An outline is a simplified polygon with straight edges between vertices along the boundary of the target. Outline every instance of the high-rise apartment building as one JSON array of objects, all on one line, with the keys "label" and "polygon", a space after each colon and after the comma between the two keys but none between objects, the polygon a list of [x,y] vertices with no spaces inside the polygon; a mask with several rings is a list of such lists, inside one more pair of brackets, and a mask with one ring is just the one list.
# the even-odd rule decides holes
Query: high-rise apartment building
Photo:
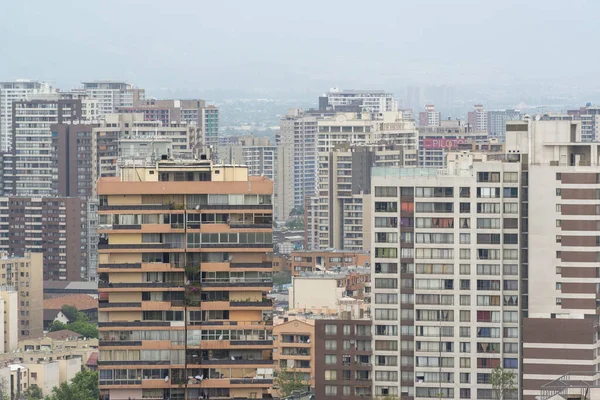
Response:
[{"label": "high-rise apartment building", "polygon": [[447,153],[459,150],[461,147],[468,146],[474,143],[482,143],[488,140],[488,134],[484,131],[473,130],[471,126],[460,120],[442,120],[438,126],[419,126],[418,131],[418,164],[420,167],[433,168],[441,168],[445,167]]},{"label": "high-rise apartment building", "polygon": [[370,176],[372,166],[416,166],[417,131],[412,120],[402,120],[401,113],[395,112],[376,114],[341,113],[319,120],[318,147],[319,164],[318,173],[318,199],[308,203],[319,210],[305,210],[307,218],[306,231],[307,243],[311,244],[318,243],[318,247],[309,249],[315,250],[332,248],[355,251],[370,248]]},{"label": "high-rise apartment building", "polygon": [[314,196],[316,192],[317,178],[317,116],[305,113],[302,109],[290,109],[286,115],[280,119],[280,131],[276,134],[277,156],[277,171],[278,177],[275,190],[275,215],[278,220],[286,220],[294,208],[303,208],[306,196]]},{"label": "high-rise apartment building", "polygon": [[17,256],[22,256],[26,253],[42,253],[44,257],[44,280],[58,280],[77,281],[86,276],[87,270],[88,251],[87,232],[87,207],[85,202],[77,198],[49,197],[40,198],[34,197],[0,197],[0,251],[6,251]]},{"label": "high-rise apartment building", "polygon": [[28,95],[48,94],[53,93],[53,88],[47,83],[29,80],[17,80],[12,82],[0,82],[0,151],[7,152],[11,150],[13,141],[12,132],[13,119],[12,108],[12,102],[25,100]]},{"label": "high-rise apartment building", "polygon": [[[544,399],[566,398],[586,390],[585,386],[597,384],[599,309],[600,278],[599,259],[600,202],[599,145],[583,137],[582,123],[578,121],[542,120],[526,120],[507,124],[506,146],[508,152],[519,153],[527,161],[528,195],[528,218],[522,221],[528,225],[525,231],[527,241],[528,264],[523,266],[528,278],[523,281],[522,297],[527,299],[523,306],[526,317],[523,322],[523,399],[532,400],[541,395]],[[563,376],[568,376],[560,382],[551,384],[545,390],[542,386]]]},{"label": "high-rise apartment building", "polygon": [[325,111],[330,110],[342,112],[348,111],[351,112],[369,112],[376,113],[397,111],[397,105],[393,94],[378,90],[341,90],[337,88],[332,88],[326,93],[319,97],[319,111]]},{"label": "high-rise apartment building", "polygon": [[496,138],[503,142],[504,142],[506,133],[506,123],[509,121],[517,121],[521,119],[522,115],[520,111],[512,109],[505,110],[493,110],[487,112],[487,131],[490,138]]},{"label": "high-rise apartment building", "polygon": [[172,123],[182,123],[193,124],[198,126],[202,126],[202,111],[206,106],[205,101],[199,99],[191,100],[167,100],[145,99],[136,101],[135,100],[132,106],[121,106],[117,108],[117,113],[143,113],[145,121],[161,121],[162,126],[168,126]]},{"label": "high-rise apartment building", "polygon": [[83,96],[91,100],[97,100],[97,110],[100,115],[112,114],[117,112],[119,107],[132,107],[136,101],[145,100],[145,90],[136,88],[132,85],[124,82],[112,81],[91,81],[82,83],[83,87],[72,92],[78,92]]},{"label": "high-rise apartment building", "polygon": [[272,302],[265,297],[272,286],[272,206],[273,183],[266,178],[248,176],[248,168],[239,166],[213,165],[210,160],[184,161],[162,160],[151,166],[121,169],[121,177],[103,178],[98,181],[100,242],[99,247],[99,311],[100,348],[99,355],[100,391],[111,398],[167,398],[174,399],[223,398],[261,398],[271,392],[273,380]]},{"label": "high-rise apartment building", "polygon": [[[373,344],[374,396],[395,396],[419,399],[434,398],[466,398],[493,399],[491,376],[493,368],[499,366],[520,376],[520,271],[521,259],[520,238],[522,189],[521,168],[518,155],[496,161],[491,159],[475,162],[472,153],[449,154],[448,169],[408,168],[377,168],[372,171],[372,208],[373,212],[371,302],[374,329]],[[518,378],[515,390],[504,392],[504,399],[517,398]]]},{"label": "high-rise apartment building", "polygon": [[[10,336],[15,335],[20,339],[35,338],[42,337],[43,333],[43,273],[44,255],[41,253],[25,253],[21,256],[10,256],[8,252],[4,252],[0,254],[0,268],[3,272],[0,275],[0,287],[5,288],[13,287],[17,292],[18,301],[14,305],[18,312],[16,319],[18,327],[13,327],[9,330],[4,329],[5,342],[10,341]],[[16,349],[16,340],[13,341]]]},{"label": "high-rise apartment building", "polygon": [[441,119],[441,113],[435,110],[435,105],[431,104],[427,104],[425,107],[425,111],[419,112],[419,127],[432,126],[439,126]]},{"label": "high-rise apartment building", "polygon": [[277,169],[277,146],[271,145],[269,139],[265,137],[243,136],[235,143],[220,145],[217,148],[220,163],[229,164],[246,165],[249,170],[249,174],[253,176],[263,175],[271,180],[276,181]]},{"label": "high-rise apartment building", "polygon": [[483,105],[477,103],[474,107],[474,111],[468,112],[468,120],[469,128],[474,131],[485,132],[487,131],[488,127],[487,117],[487,113],[484,109]]},{"label": "high-rise apartment building", "polygon": [[19,196],[37,196],[41,197],[54,195],[52,188],[53,172],[52,136],[51,125],[81,119],[81,100],[60,99],[56,94],[53,99],[46,95],[44,99],[30,98],[26,100],[13,101],[12,123],[14,195]]},{"label": "high-rise apartment building", "polygon": [[204,107],[201,111],[201,124],[203,143],[207,148],[215,148],[219,143],[219,111],[218,107],[211,105]]}]

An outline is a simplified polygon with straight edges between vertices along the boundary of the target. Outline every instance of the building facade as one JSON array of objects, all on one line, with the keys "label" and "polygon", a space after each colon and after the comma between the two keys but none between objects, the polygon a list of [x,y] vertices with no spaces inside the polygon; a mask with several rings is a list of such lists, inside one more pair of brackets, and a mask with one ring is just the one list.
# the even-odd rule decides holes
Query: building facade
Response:
[{"label": "building facade", "polygon": [[276,134],[277,156],[277,169],[278,177],[275,190],[276,203],[275,212],[277,220],[286,221],[294,208],[299,209],[303,208],[306,197],[315,195],[317,183],[317,116],[305,113],[302,109],[290,109],[286,115],[280,119],[280,131]]},{"label": "building facade", "polygon": [[13,101],[12,122],[12,140],[14,196],[50,196],[55,194],[52,189],[53,173],[52,134],[51,125],[81,119],[81,100],[60,99],[57,95],[55,98],[33,99]]},{"label": "building facade", "polygon": [[[423,397],[492,399],[491,372],[497,366],[514,371],[517,378],[522,371],[520,363],[520,267],[521,263],[520,234],[521,165],[518,159],[474,161],[473,155],[466,152],[449,156],[448,168],[444,170],[419,168],[407,169],[397,168],[377,169],[373,171],[372,207],[373,213],[371,303],[374,322],[374,396]],[[504,399],[516,398],[519,386],[517,381],[515,390],[504,393]]]},{"label": "building facade", "polygon": [[372,322],[364,319],[317,319],[314,326],[316,339],[315,350],[315,398],[320,399],[334,398],[341,399],[357,399],[372,398],[373,394],[372,390],[373,378]]},{"label": "building facade", "polygon": [[290,259],[292,274],[296,275],[302,272],[307,272],[324,271],[336,268],[342,268],[353,266],[368,266],[370,263],[370,254],[365,251],[322,250],[306,250],[302,251],[292,251]]},{"label": "building facade", "polygon": [[484,109],[483,105],[479,104],[476,104],[473,111],[468,112],[468,117],[467,121],[470,128],[472,131],[486,132],[488,128],[487,113]]},{"label": "building facade", "polygon": [[504,142],[506,134],[506,125],[508,121],[516,121],[521,120],[522,114],[520,111],[512,109],[508,109],[506,110],[492,110],[487,112],[487,121],[488,125],[487,129],[488,135],[492,138],[496,138],[503,142]]},{"label": "building facade", "polygon": [[[274,369],[279,373],[296,374],[297,378],[306,383],[306,390],[315,389],[315,320],[307,320],[293,319],[274,326],[273,330],[274,348],[273,358],[274,360]],[[275,385],[274,389],[281,394]]]},{"label": "building facade", "polygon": [[83,87],[72,92],[79,92],[81,96],[91,100],[97,100],[97,111],[99,115],[104,115],[116,113],[120,107],[132,107],[137,101],[145,99],[145,90],[136,88],[132,85],[125,82],[111,81],[91,81],[82,83]]},{"label": "building facade", "polygon": [[0,82],[0,151],[9,152],[12,148],[13,137],[12,132],[13,119],[12,110],[12,102],[17,101],[26,100],[27,96],[41,94],[52,94],[53,88],[47,83],[38,81],[26,80],[18,80],[11,82]]},{"label": "building facade", "polygon": [[22,256],[26,253],[42,253],[44,258],[43,280],[58,280],[77,281],[83,279],[87,270],[88,250],[87,233],[86,229],[87,221],[86,202],[77,198],[49,197],[0,197],[0,251],[4,251],[17,256]]},{"label": "building facade", "polygon": [[393,94],[378,90],[341,90],[333,87],[330,91],[319,97],[319,111],[326,111],[330,110],[337,111],[349,111],[375,113],[397,111],[397,104]]},{"label": "building facade", "polygon": [[[121,169],[121,177],[100,179],[98,184],[99,204],[99,316],[100,344],[99,367],[101,392],[113,398],[253,398],[260,398],[271,391],[273,381],[272,302],[265,297],[272,287],[272,182],[263,177],[249,177],[247,168],[238,166],[213,166],[210,160],[176,161],[162,160],[152,166]],[[123,363],[123,357],[132,363]]]},{"label": "building facade", "polygon": [[3,272],[0,276],[0,287],[12,287],[17,293],[17,300],[12,306],[9,299],[4,299],[9,307],[5,306],[5,318],[14,304],[14,312],[19,313],[14,316],[15,325],[8,329],[4,329],[4,344],[12,351],[16,348],[17,336],[19,340],[41,337],[43,333],[43,278],[44,258],[42,253],[26,253],[21,257],[9,256],[8,251],[0,255],[0,268]]},{"label": "building facade", "polygon": [[441,113],[435,110],[435,105],[431,104],[427,104],[425,107],[425,111],[419,112],[419,127],[432,126],[439,126],[441,121]]}]

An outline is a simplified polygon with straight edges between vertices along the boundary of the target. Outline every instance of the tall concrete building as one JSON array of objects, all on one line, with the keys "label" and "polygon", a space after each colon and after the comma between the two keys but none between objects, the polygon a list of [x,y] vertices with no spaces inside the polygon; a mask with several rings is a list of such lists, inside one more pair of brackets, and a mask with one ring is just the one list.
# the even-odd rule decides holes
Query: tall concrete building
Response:
[{"label": "tall concrete building", "polygon": [[203,141],[204,146],[211,148],[215,148],[219,143],[219,111],[218,107],[211,105],[202,108],[201,114],[201,125]]},{"label": "tall concrete building", "polygon": [[220,163],[229,164],[246,165],[249,170],[249,174],[255,176],[264,176],[274,181],[277,181],[277,170],[278,166],[277,159],[277,146],[271,144],[269,139],[265,137],[243,136],[238,139],[237,143],[225,144],[217,146],[217,151]]},{"label": "tall concrete building", "polygon": [[441,119],[441,113],[435,110],[435,105],[431,104],[427,104],[425,107],[425,111],[419,112],[419,127],[432,126],[439,126]]},{"label": "tall concrete building", "polygon": [[0,251],[4,251],[17,256],[23,256],[27,253],[42,253],[44,257],[44,280],[56,280],[77,281],[86,276],[88,255],[87,250],[87,207],[85,202],[77,198],[49,197],[40,198],[34,197],[0,197]]},{"label": "tall concrete building", "polygon": [[484,109],[483,105],[479,104],[476,104],[473,111],[468,112],[468,117],[467,121],[470,129],[474,131],[485,132],[487,131],[488,127],[487,117],[487,113]]},{"label": "tall concrete building", "polygon": [[332,88],[326,93],[319,97],[319,110],[322,111],[332,110],[338,112],[371,112],[376,113],[397,111],[397,104],[393,94],[378,90],[343,90],[336,88]]},{"label": "tall concrete building", "polygon": [[280,119],[280,131],[276,134],[277,156],[277,170],[278,176],[275,189],[275,215],[278,220],[286,220],[294,208],[303,208],[306,196],[314,196],[316,192],[317,180],[317,116],[306,113],[301,109],[290,109],[286,115]]},{"label": "tall concrete building", "polygon": [[506,123],[509,121],[517,121],[521,119],[522,115],[520,111],[512,109],[505,110],[492,110],[487,112],[487,122],[488,124],[487,131],[490,138],[496,138],[503,142],[504,142],[506,133]]},{"label": "tall concrete building", "polygon": [[580,121],[527,120],[507,123],[506,150],[511,153],[520,153],[522,158],[527,160],[528,196],[528,218],[522,220],[526,230],[528,263],[522,267],[527,273],[523,298],[523,306],[526,317],[523,322],[523,399],[530,400],[541,396],[545,399],[558,399],[585,393],[587,386],[597,384],[599,310],[600,274],[598,267],[600,240],[597,235],[600,225],[600,193],[598,188],[600,159],[598,143],[590,143],[584,138]]},{"label": "tall concrete building", "polygon": [[[482,162],[475,162],[472,153],[465,152],[450,154],[447,169],[409,168],[374,168],[372,176],[372,261],[371,298],[374,323],[373,350],[374,396],[395,396],[419,399],[436,398],[464,398],[493,399],[491,374],[496,365],[513,372],[518,378],[523,371],[520,364],[521,280],[521,200],[524,196],[519,155],[497,160],[483,158]],[[517,399],[520,386],[517,378],[515,390],[505,391],[503,399]]]},{"label": "tall concrete building", "polygon": [[[0,276],[0,288],[13,288],[17,293],[17,298],[13,305],[18,314],[14,318],[18,326],[14,326],[9,329],[4,329],[5,342],[15,342],[7,347],[17,346],[16,337],[20,339],[37,338],[42,337],[43,333],[43,273],[44,255],[40,253],[25,253],[20,257],[10,256],[8,252],[2,252],[0,256],[0,268],[2,272]],[[5,313],[10,309],[5,306]],[[14,334],[14,339],[9,339]],[[10,303],[10,298],[6,303]]]},{"label": "tall concrete building", "polygon": [[58,95],[46,96],[42,99],[31,98],[27,100],[13,101],[12,148],[13,159],[14,195],[19,196],[36,196],[41,197],[54,195],[52,188],[53,170],[52,137],[51,125],[81,119],[81,100],[60,99]]},{"label": "tall concrete building", "polygon": [[53,93],[53,89],[48,83],[30,80],[17,80],[10,82],[0,82],[0,151],[7,152],[11,150],[13,141],[12,132],[13,119],[12,104],[15,101],[25,100],[29,95],[48,94]]},{"label": "tall concrete building", "polygon": [[372,166],[416,166],[417,131],[412,120],[403,120],[400,112],[385,112],[377,115],[364,113],[339,113],[331,117],[319,119],[318,148],[319,153],[318,186],[317,200],[308,200],[308,205],[318,209],[305,210],[307,222],[305,226],[307,242],[312,250],[332,248],[355,251],[370,248],[370,174]]},{"label": "tall concrete building", "polygon": [[272,287],[272,206],[273,183],[266,178],[248,176],[248,168],[239,166],[213,165],[210,160],[184,161],[162,160],[151,166],[121,169],[121,177],[101,178],[98,183],[100,221],[99,268],[99,327],[101,338],[99,354],[100,391],[111,398],[161,398],[180,399],[217,398],[262,398],[271,392],[273,380],[272,302],[265,297]]},{"label": "tall concrete building", "polygon": [[97,100],[97,110],[100,115],[116,113],[119,107],[132,107],[136,101],[145,100],[145,90],[136,88],[132,85],[124,82],[114,81],[91,81],[82,83],[83,88],[74,90],[73,93],[78,93],[90,100]]},{"label": "tall concrete building", "polygon": [[135,101],[132,106],[121,106],[117,108],[117,113],[143,113],[145,121],[161,121],[163,126],[169,126],[172,122],[179,123],[185,122],[189,124],[202,125],[202,111],[206,106],[205,101],[200,99],[188,100],[168,100],[144,99]]}]

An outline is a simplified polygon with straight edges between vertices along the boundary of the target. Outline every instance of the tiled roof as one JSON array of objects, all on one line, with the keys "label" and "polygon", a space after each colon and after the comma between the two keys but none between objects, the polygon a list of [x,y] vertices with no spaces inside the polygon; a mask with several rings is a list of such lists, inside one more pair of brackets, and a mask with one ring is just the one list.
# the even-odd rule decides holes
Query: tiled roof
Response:
[{"label": "tiled roof", "polygon": [[47,310],[51,309],[54,310],[60,310],[62,306],[67,305],[75,307],[78,311],[98,308],[98,300],[89,295],[85,294],[73,294],[71,295],[62,296],[44,300],[44,309]]},{"label": "tiled roof", "polygon": [[46,336],[52,339],[61,339],[63,340],[69,338],[80,338],[83,336],[73,331],[66,329],[63,330],[61,330],[47,333]]}]

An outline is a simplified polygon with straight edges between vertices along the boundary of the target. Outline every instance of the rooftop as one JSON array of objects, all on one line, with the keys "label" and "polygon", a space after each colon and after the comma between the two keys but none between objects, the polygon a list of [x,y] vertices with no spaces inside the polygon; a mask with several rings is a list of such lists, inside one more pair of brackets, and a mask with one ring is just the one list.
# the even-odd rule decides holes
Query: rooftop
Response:
[{"label": "rooftop", "polygon": [[62,296],[44,300],[44,310],[59,310],[65,305],[73,306],[79,311],[83,310],[87,310],[91,309],[98,308],[98,300],[89,295],[85,294],[74,294],[70,295]]},{"label": "rooftop", "polygon": [[56,340],[75,339],[82,338],[83,336],[73,331],[66,329],[62,330],[46,333],[46,337]]}]

